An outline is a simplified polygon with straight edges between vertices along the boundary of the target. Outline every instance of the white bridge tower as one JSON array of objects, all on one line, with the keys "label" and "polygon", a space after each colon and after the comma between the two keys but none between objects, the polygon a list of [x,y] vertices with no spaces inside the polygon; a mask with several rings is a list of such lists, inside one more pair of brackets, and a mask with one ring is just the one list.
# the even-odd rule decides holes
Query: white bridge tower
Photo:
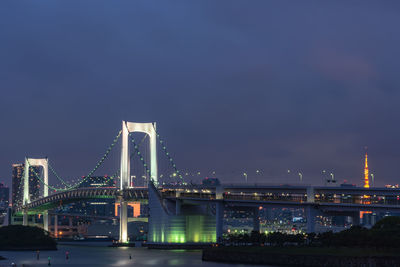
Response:
[{"label": "white bridge tower", "polygon": [[[43,168],[43,176],[44,174],[43,180],[44,184],[43,193],[43,197],[47,197],[48,195],[48,159],[46,158],[35,159],[33,158],[25,158],[24,176],[23,197],[23,205],[29,204],[31,201],[29,191],[29,179],[30,167],[33,166],[39,166]],[[44,212],[43,213],[43,218],[44,230],[48,231],[48,212],[46,211]],[[28,215],[26,210],[24,210],[23,215],[23,225],[28,225]]]},{"label": "white bridge tower", "polygon": [[153,182],[157,185],[157,146],[156,123],[144,123],[130,122],[122,121],[122,142],[121,157],[120,180],[120,190],[122,191],[122,195],[120,199],[120,237],[119,242],[124,243],[128,242],[127,215],[127,201],[123,197],[123,191],[129,188],[130,174],[129,134],[135,132],[141,132],[147,134],[149,137],[150,141],[149,145],[150,149],[150,177]]}]

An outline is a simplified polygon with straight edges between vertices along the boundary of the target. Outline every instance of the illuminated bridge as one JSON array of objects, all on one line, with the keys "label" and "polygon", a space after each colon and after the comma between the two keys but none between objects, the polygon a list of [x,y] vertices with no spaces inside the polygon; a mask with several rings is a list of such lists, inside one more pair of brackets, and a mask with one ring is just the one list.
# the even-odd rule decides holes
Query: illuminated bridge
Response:
[{"label": "illuminated bridge", "polygon": [[148,192],[147,188],[130,188],[126,190],[121,191],[116,188],[81,188],[63,192],[57,192],[46,197],[40,198],[29,203],[24,206],[17,207],[14,211],[18,213],[22,213],[25,208],[32,213],[36,213],[51,209],[66,204],[75,203],[82,200],[91,199],[98,199],[109,198],[119,200],[117,199],[121,198],[127,201],[147,201],[148,197]]},{"label": "illuminated bridge", "polygon": [[[210,188],[193,187],[189,188],[165,188],[157,190],[149,187],[150,210],[157,211],[157,218],[169,217],[179,221],[179,217],[183,215],[189,218],[195,209],[196,215],[203,214],[202,221],[214,225],[215,240],[222,238],[224,211],[231,209],[243,209],[252,211],[253,217],[253,230],[260,231],[259,212],[260,207],[269,208],[299,208],[305,210],[307,222],[307,232],[314,232],[316,215],[340,215],[352,217],[355,224],[359,224],[360,211],[379,212],[400,212],[400,189],[384,188],[331,187],[294,186],[286,185],[277,186],[271,185],[222,185],[218,187]],[[162,242],[162,236],[167,236],[164,224],[164,233],[156,230],[162,226],[155,227],[152,232],[157,234],[149,235],[153,242]],[[171,233],[179,225],[175,223],[171,226]],[[151,201],[153,196],[157,196],[158,201]],[[170,234],[172,241],[175,235]]]},{"label": "illuminated bridge", "polygon": [[[149,224],[148,243],[160,244],[167,243],[207,243],[216,242],[222,237],[224,212],[231,209],[243,209],[252,212],[254,230],[260,231],[259,214],[260,207],[300,208],[305,210],[308,232],[314,232],[315,216],[333,214],[353,217],[355,224],[359,223],[359,215],[361,211],[379,211],[400,212],[400,189],[376,188],[336,187],[324,187],[279,185],[239,185],[227,184],[216,186],[186,185],[181,175],[170,155],[166,150],[165,143],[155,131],[155,123],[138,123],[122,121],[122,129],[104,155],[89,174],[77,183],[72,185],[62,180],[48,163],[48,158],[36,159],[26,157],[23,184],[23,203],[12,210],[14,215],[23,214],[23,225],[28,225],[28,214],[43,214],[43,228],[48,230],[48,219],[49,211],[59,206],[88,199],[113,198],[120,206],[120,229],[119,242],[128,242],[127,209],[128,201],[146,201],[149,206]],[[108,178],[118,180],[117,187],[82,188],[81,184],[101,166],[120,137],[122,137],[121,144],[121,162],[119,172]],[[182,180],[175,186],[161,186],[158,182],[158,175],[156,145],[157,139],[175,172],[176,176]],[[148,188],[130,187],[130,160],[133,154],[139,157],[150,180]],[[142,132],[149,136],[150,165],[148,165],[138,149],[138,145],[130,134],[134,132]],[[44,185],[42,195],[37,199],[31,199],[29,188],[29,174],[32,170],[37,178]],[[57,189],[49,184],[48,175],[49,168],[65,186]],[[42,167],[43,171],[43,178],[32,169],[32,165]],[[133,145],[134,153],[129,153],[129,143]],[[53,191],[49,195],[49,188]]]},{"label": "illuminated bridge", "polygon": [[39,213],[63,205],[87,199],[110,198],[117,200],[122,198],[126,201],[144,201],[150,204],[150,223],[152,227],[149,236],[149,240],[157,243],[205,242],[216,242],[218,237],[222,237],[223,229],[223,212],[230,209],[244,209],[253,211],[254,229],[259,231],[259,207],[284,208],[301,208],[305,210],[307,218],[307,232],[314,232],[315,216],[320,215],[343,215],[353,217],[356,222],[359,218],[359,211],[390,212],[400,212],[400,189],[384,188],[326,187],[296,186],[284,185],[280,186],[268,185],[223,185],[216,187],[211,187],[188,185],[156,187],[152,184],[149,188],[129,188],[122,191],[116,188],[84,188],[63,192],[56,193],[31,202],[25,206],[16,209],[17,214],[27,209],[29,213]]}]

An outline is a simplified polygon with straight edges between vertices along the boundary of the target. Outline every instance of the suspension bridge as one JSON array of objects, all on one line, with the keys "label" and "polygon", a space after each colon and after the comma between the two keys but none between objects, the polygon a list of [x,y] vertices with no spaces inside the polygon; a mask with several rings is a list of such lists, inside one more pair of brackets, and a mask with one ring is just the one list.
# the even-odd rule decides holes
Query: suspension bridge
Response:
[{"label": "suspension bridge", "polygon": [[[148,241],[155,244],[190,243],[209,243],[216,242],[221,239],[224,229],[223,219],[226,209],[237,208],[248,209],[253,213],[254,230],[260,231],[259,212],[259,207],[291,207],[304,209],[307,216],[307,232],[314,232],[315,219],[316,215],[333,213],[352,216],[356,225],[360,211],[381,211],[400,212],[400,189],[374,188],[357,188],[298,186],[244,185],[220,185],[208,186],[187,184],[167,149],[164,141],[157,132],[155,123],[141,123],[122,121],[122,128],[104,154],[90,172],[76,183],[71,183],[61,178],[46,158],[25,158],[22,189],[23,193],[22,203],[13,207],[13,215],[22,214],[24,225],[28,225],[28,214],[43,214],[43,226],[44,230],[49,230],[49,211],[59,206],[88,199],[105,198],[115,199],[120,205],[119,222],[119,242],[124,243],[128,242],[128,218],[127,207],[129,201],[147,201],[149,206],[149,228]],[[116,173],[108,177],[108,180],[120,181],[113,187],[106,187],[102,184],[89,188],[80,186],[93,175],[105,161],[119,140],[121,141],[120,168]],[[159,144],[180,183],[173,186],[159,184],[157,149],[157,144]],[[133,187],[130,182],[131,176],[131,161],[133,154],[138,157],[150,181],[147,188],[139,187]],[[149,165],[132,135],[136,132],[144,133],[149,139]],[[29,178],[30,171],[39,180],[43,187],[40,197],[31,200]],[[49,184],[49,169],[61,183],[61,188]],[[33,167],[41,167],[43,175],[39,175]]]}]

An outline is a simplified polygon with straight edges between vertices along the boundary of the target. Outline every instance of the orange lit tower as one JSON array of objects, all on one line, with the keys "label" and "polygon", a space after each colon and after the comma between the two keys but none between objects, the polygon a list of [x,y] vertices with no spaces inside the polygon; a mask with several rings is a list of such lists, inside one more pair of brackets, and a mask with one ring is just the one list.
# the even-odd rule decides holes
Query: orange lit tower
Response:
[{"label": "orange lit tower", "polygon": [[369,173],[368,164],[368,160],[367,151],[365,155],[365,159],[364,176],[364,188],[368,188],[370,187],[369,182]]},{"label": "orange lit tower", "polygon": [[[364,176],[364,188],[368,188],[370,187],[369,182],[369,177],[368,160],[368,156],[366,151],[365,155],[365,159]],[[371,204],[371,200],[369,195],[364,195],[363,198],[363,204]],[[369,211],[360,211],[360,219],[363,219],[364,215],[366,214],[370,214],[373,212]]]}]

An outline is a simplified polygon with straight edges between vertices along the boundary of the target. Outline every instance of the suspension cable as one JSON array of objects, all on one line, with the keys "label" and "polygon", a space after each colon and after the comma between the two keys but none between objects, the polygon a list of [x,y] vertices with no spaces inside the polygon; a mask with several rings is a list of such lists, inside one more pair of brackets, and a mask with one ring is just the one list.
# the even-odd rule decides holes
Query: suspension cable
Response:
[{"label": "suspension cable", "polygon": [[184,179],[181,173],[178,168],[177,168],[175,163],[173,159],[170,155],[170,154],[167,149],[165,145],[165,141],[161,139],[160,135],[157,133],[155,128],[153,124],[153,126],[154,130],[164,153],[167,157],[170,163],[175,171],[176,175],[178,175],[181,180],[184,181]]},{"label": "suspension cable", "polygon": [[[146,163],[142,155],[142,154],[139,150],[139,148],[134,138],[131,138],[131,141],[134,146],[134,149],[144,167],[147,175],[150,175],[150,178],[153,182],[153,177],[151,177],[151,174],[147,164]],[[129,133],[129,136],[131,136],[131,133]]]},{"label": "suspension cable", "polygon": [[72,186],[70,185],[69,184],[65,182],[65,180],[61,178],[51,165],[49,161],[48,162],[48,166],[51,171],[59,181],[67,187],[68,187]]},{"label": "suspension cable", "polygon": [[[33,169],[33,172],[38,180],[39,179],[43,184],[56,191],[64,191],[74,189],[76,188],[85,181],[90,178],[93,174],[104,162],[104,161],[107,157],[117,142],[122,132],[123,131],[119,131],[118,135],[116,136],[111,144],[106,151],[102,158],[98,161],[96,165],[82,180],[75,184],[70,186],[66,185],[66,188],[56,188],[52,186],[45,183]],[[66,184],[64,180],[63,179],[63,183]],[[27,160],[29,165],[30,165],[29,161]],[[58,178],[62,180],[60,176]]]}]

